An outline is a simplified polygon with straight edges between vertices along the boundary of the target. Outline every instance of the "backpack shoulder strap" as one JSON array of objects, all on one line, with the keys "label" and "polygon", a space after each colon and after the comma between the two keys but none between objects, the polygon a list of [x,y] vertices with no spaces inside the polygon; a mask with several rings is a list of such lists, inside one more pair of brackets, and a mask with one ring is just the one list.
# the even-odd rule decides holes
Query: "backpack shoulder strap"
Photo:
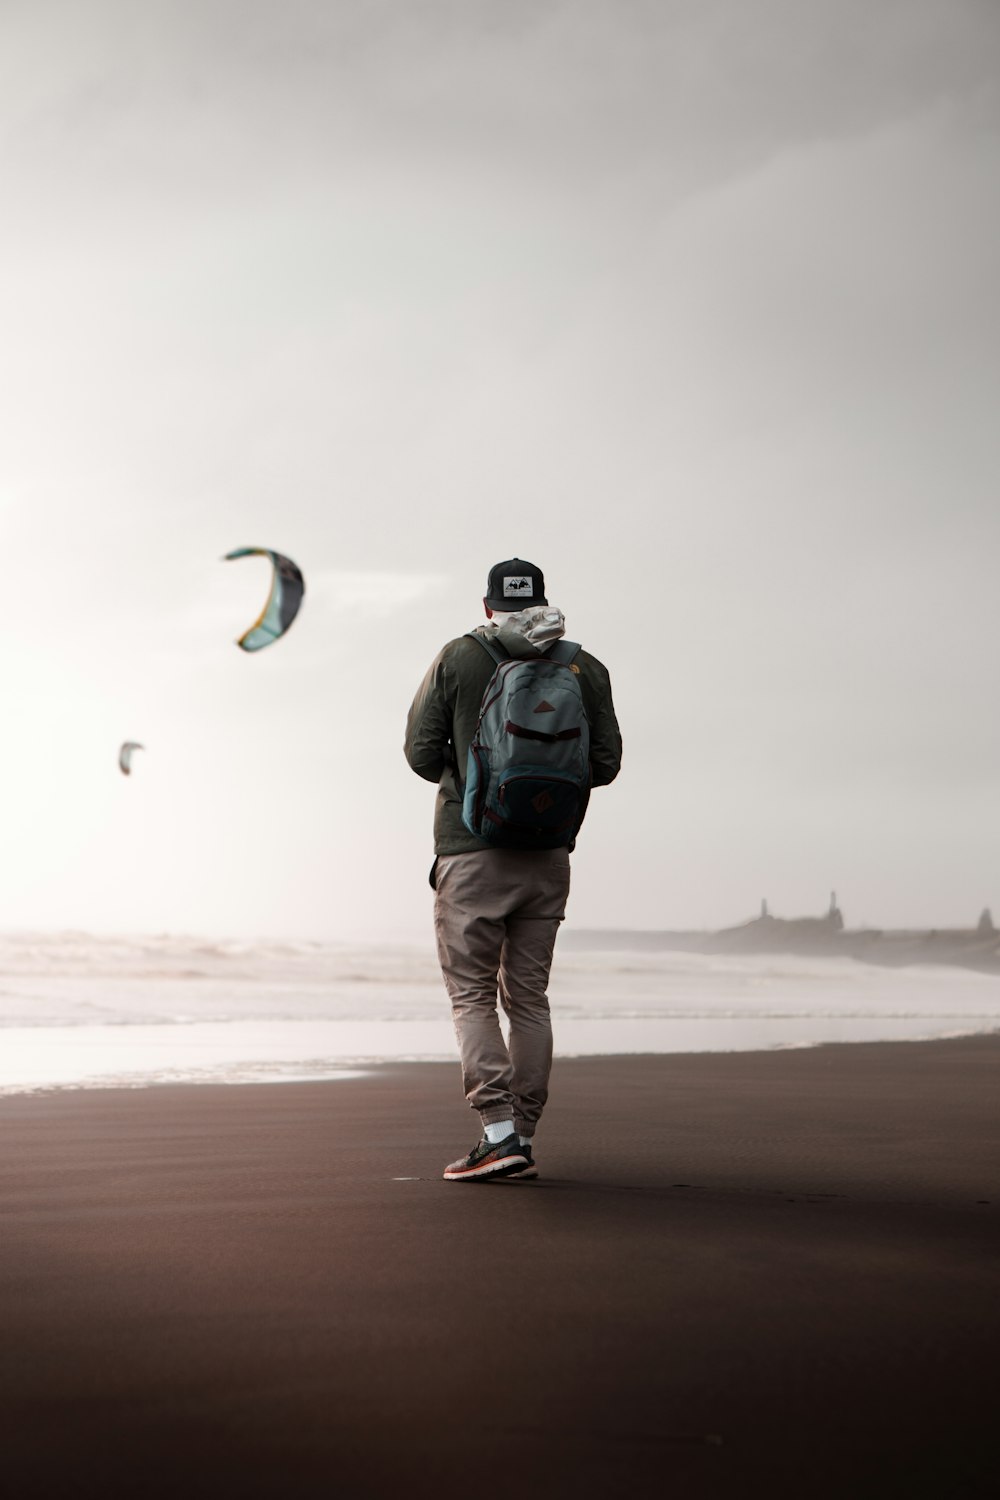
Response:
[{"label": "backpack shoulder strap", "polygon": [[477,642],[487,653],[495,663],[500,664],[510,659],[509,653],[498,643],[489,640],[483,635],[471,631],[466,633],[467,637]]},{"label": "backpack shoulder strap", "polygon": [[545,654],[549,659],[554,660],[568,666],[572,664],[581,649],[580,643],[560,639],[553,644]]}]

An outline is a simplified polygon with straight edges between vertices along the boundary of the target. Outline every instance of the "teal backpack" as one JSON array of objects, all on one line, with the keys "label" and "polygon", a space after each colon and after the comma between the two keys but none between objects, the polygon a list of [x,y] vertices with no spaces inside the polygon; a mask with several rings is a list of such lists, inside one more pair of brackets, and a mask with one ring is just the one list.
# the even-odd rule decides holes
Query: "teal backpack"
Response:
[{"label": "teal backpack", "polygon": [[462,817],[466,829],[489,844],[500,847],[547,849],[571,847],[585,814],[590,789],[589,726],[574,660],[581,646],[564,640],[555,642],[546,653],[527,659],[513,657],[483,635],[472,635],[498,665],[484,693],[477,727],[469,748]]}]

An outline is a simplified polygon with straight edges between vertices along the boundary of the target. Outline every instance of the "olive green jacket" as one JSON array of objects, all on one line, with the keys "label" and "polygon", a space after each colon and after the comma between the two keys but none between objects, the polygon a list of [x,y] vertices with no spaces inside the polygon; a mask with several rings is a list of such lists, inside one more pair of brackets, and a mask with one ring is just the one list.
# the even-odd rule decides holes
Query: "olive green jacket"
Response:
[{"label": "olive green jacket", "polygon": [[[414,698],[407,720],[404,753],[411,768],[421,777],[439,785],[434,822],[435,855],[461,853],[484,849],[485,843],[466,829],[461,818],[463,786],[469,745],[477,726],[483,694],[495,669],[495,662],[477,641],[466,635],[449,642],[435,658]],[[613,703],[609,673],[600,661],[581,649],[576,658],[585,710],[589,721],[592,787],[609,784],[617,775],[621,765],[622,743]],[[509,652],[531,658],[537,654],[529,643],[507,643]]]}]

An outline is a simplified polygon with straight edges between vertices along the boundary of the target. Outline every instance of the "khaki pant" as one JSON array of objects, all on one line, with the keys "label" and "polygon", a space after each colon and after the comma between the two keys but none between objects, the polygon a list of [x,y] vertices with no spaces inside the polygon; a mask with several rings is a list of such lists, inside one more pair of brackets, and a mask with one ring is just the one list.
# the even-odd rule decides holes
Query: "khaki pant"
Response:
[{"label": "khaki pant", "polygon": [[[520,1135],[532,1136],[547,1098],[552,1055],[552,1038],[547,986],[558,926],[564,915],[570,880],[569,853],[564,849],[547,851],[487,850],[439,857],[436,868],[435,926],[440,964],[451,1001],[467,1099],[485,1123],[512,1119]],[[510,1022],[510,1047],[503,1041],[497,1009],[498,996]]]}]

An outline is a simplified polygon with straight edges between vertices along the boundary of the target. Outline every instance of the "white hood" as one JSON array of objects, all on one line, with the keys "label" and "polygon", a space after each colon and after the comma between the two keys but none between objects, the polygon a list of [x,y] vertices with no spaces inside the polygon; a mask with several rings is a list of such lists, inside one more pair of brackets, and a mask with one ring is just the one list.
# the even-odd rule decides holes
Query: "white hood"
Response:
[{"label": "white hood", "polygon": [[560,609],[546,605],[535,605],[519,611],[496,613],[481,628],[490,636],[498,637],[501,644],[506,645],[508,640],[524,642],[539,652],[544,652],[557,640],[565,635],[565,618]]}]

